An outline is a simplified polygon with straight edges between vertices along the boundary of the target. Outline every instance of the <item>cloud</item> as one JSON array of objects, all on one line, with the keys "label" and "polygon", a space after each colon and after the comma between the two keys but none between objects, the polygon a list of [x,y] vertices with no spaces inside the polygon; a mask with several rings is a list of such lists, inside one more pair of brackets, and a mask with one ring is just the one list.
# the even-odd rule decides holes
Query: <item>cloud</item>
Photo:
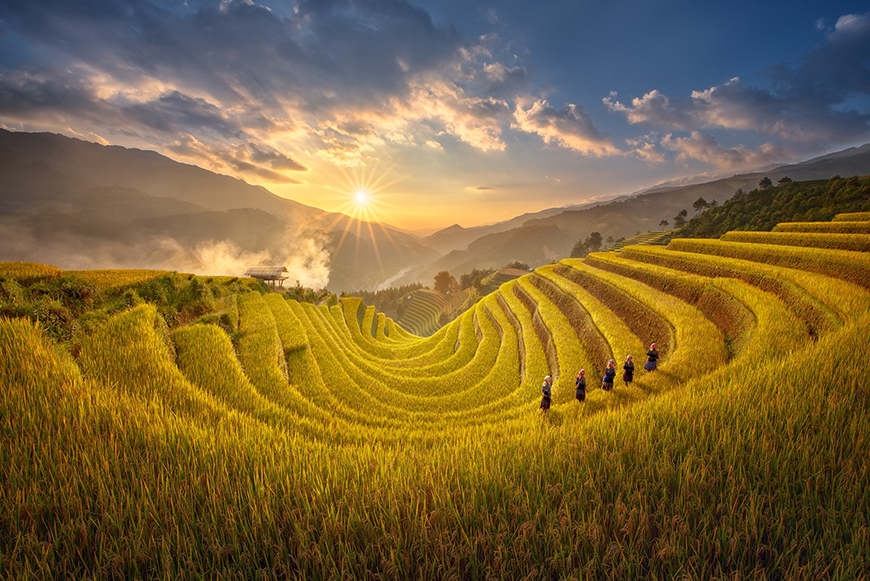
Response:
[{"label": "cloud", "polygon": [[200,132],[204,130],[227,136],[240,136],[243,132],[241,125],[223,114],[218,106],[202,98],[193,98],[177,91],[173,91],[159,96],[155,100],[124,105],[118,103],[118,108],[131,122],[135,121],[164,133],[174,133],[183,128],[190,131]]},{"label": "cloud", "polygon": [[772,85],[767,88],[753,87],[736,78],[704,90],[693,91],[688,99],[671,99],[655,89],[629,103],[619,102],[614,94],[602,100],[610,111],[624,114],[629,123],[650,125],[675,130],[693,131],[705,128],[719,128],[759,133],[797,147],[812,148],[828,145],[852,144],[870,138],[870,115],[846,107],[851,98],[870,96],[870,14],[842,16],[833,28],[827,31],[823,42],[806,53],[795,68],[781,64],[768,70]]},{"label": "cloud", "polygon": [[503,124],[510,118],[510,108],[507,102],[490,97],[479,97],[467,94],[459,84],[445,80],[437,76],[430,77],[424,76],[414,81],[410,95],[404,103],[398,103],[395,111],[398,117],[411,121],[422,122],[436,120],[445,134],[451,135],[481,151],[503,151],[506,147],[501,137]]},{"label": "cloud", "polygon": [[514,112],[514,122],[513,127],[522,131],[540,135],[546,144],[554,143],[558,146],[574,150],[587,155],[602,156],[620,154],[619,150],[612,145],[611,138],[596,128],[587,111],[581,106],[569,104],[557,111],[546,100],[538,99],[527,108],[519,102]]},{"label": "cloud", "polygon": [[629,139],[625,141],[634,155],[639,158],[650,163],[661,163],[665,161],[665,155],[657,148],[656,143],[657,139],[654,133],[641,138],[635,139]]},{"label": "cloud", "polygon": [[489,94],[498,94],[515,93],[528,83],[528,73],[523,67],[519,66],[509,67],[499,62],[488,63],[483,65],[482,76],[488,84],[485,91]]},{"label": "cloud", "polygon": [[678,160],[685,163],[691,160],[699,160],[714,166],[717,170],[726,171],[761,167],[774,163],[786,161],[796,161],[801,157],[794,151],[771,144],[765,144],[754,150],[741,146],[726,149],[719,145],[713,136],[703,134],[694,130],[689,137],[676,137],[671,134],[665,135],[661,141],[662,147],[675,152]]},{"label": "cloud", "polygon": [[[194,153],[182,137],[195,135],[199,159],[214,154],[210,165],[275,181],[288,181],[282,172],[305,170],[300,156],[315,155],[343,165],[358,163],[376,145],[424,147],[440,132],[482,151],[504,151],[503,131],[510,123],[510,105],[491,91],[513,91],[527,82],[524,68],[515,61],[505,65],[492,56],[500,40],[494,35],[468,40],[451,27],[436,26],[427,12],[401,0],[302,0],[292,5],[265,6],[249,0],[178,3],[146,1],[131,4],[117,0],[39,3],[11,0],[0,6],[0,21],[8,32],[0,37],[0,54],[16,54],[15,66],[0,71],[0,122],[17,123],[26,120],[68,131],[95,131],[115,142],[151,143],[165,151]],[[251,148],[245,155],[220,153],[244,142]]]},{"label": "cloud", "polygon": [[261,163],[268,163],[271,168],[281,170],[305,171],[307,168],[292,158],[283,153],[273,150],[263,150],[256,144],[252,142],[248,144],[251,152],[251,159],[256,162]]},{"label": "cloud", "polygon": [[[287,184],[296,184],[301,183],[282,172],[286,169],[300,171],[305,169],[282,154],[272,151],[263,151],[256,146],[250,143],[245,146],[226,145],[220,142],[205,143],[190,135],[183,135],[165,147],[177,156],[194,161],[200,166],[219,172],[225,172],[230,169],[274,183]],[[268,164],[280,172],[262,166]],[[284,169],[283,165],[292,165]]]},{"label": "cloud", "polygon": [[644,123],[669,127],[675,129],[690,129],[696,126],[696,122],[692,108],[684,103],[678,103],[672,104],[670,99],[657,90],[653,90],[641,97],[632,99],[631,104],[627,105],[614,100],[617,94],[613,93],[608,97],[603,99],[605,106],[611,111],[623,113],[631,124]]}]

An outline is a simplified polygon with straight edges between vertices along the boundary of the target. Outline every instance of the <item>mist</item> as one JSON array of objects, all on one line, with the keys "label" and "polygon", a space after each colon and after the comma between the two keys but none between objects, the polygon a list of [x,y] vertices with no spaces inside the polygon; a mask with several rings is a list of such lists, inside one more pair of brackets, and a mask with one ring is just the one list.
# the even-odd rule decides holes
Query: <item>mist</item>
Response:
[{"label": "mist", "polygon": [[98,236],[91,236],[54,231],[50,237],[34,232],[31,226],[8,220],[0,221],[0,260],[35,262],[54,266],[64,270],[115,269],[146,269],[165,270],[213,276],[243,276],[249,267],[260,265],[284,265],[288,270],[288,279],[304,286],[318,290],[326,287],[329,282],[330,272],[329,266],[330,256],[324,245],[322,237],[314,234],[299,235],[289,230],[271,249],[245,250],[229,239],[205,241],[194,244],[183,244],[174,238],[163,236],[142,236],[131,244],[123,244]]}]

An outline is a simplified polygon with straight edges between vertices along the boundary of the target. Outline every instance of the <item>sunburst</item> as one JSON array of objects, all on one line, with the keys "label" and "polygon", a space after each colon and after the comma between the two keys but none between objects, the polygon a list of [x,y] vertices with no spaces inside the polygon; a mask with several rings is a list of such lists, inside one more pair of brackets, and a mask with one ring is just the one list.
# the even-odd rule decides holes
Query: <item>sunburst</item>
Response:
[{"label": "sunburst", "polygon": [[371,194],[367,190],[363,189],[359,189],[353,193],[353,198],[356,206],[366,206],[371,198]]},{"label": "sunburst", "polygon": [[337,210],[343,214],[350,217],[349,221],[343,216],[336,218],[331,227],[332,229],[346,219],[344,230],[334,251],[339,252],[349,232],[354,228],[357,241],[355,255],[359,254],[360,235],[364,226],[368,231],[379,270],[383,269],[375,228],[380,227],[383,237],[394,247],[399,248],[389,230],[384,227],[378,214],[391,206],[385,199],[385,190],[400,181],[402,177],[391,177],[389,169],[382,173],[377,173],[377,165],[372,168],[364,168],[351,170],[341,169],[347,183],[347,202]]}]

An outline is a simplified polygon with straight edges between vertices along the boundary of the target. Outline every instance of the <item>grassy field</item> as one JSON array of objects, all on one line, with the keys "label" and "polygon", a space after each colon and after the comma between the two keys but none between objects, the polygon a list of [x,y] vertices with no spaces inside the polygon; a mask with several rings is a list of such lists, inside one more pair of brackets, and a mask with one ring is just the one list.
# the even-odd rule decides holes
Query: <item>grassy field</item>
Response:
[{"label": "grassy field", "polygon": [[[553,264],[506,282],[447,325],[418,337],[352,297],[331,306],[296,302],[233,279],[203,281],[167,273],[76,272],[76,280],[132,300],[87,303],[101,314],[69,339],[51,331],[37,310],[22,307],[56,286],[63,307],[77,314],[65,272],[43,265],[0,262],[0,544],[0,579],[870,579],[870,345],[870,265],[858,214],[809,231],[793,225],[759,236],[736,233],[723,240],[674,239],[669,246],[634,246]],[[553,407],[544,415],[538,410],[543,376],[553,375]],[[611,357],[619,370],[613,392],[601,390],[602,370]],[[585,368],[588,391],[584,403],[574,400],[574,377]],[[652,341],[662,354],[657,372],[642,371]],[[633,354],[636,379],[624,387],[621,362]],[[176,294],[199,299],[179,304]]]}]

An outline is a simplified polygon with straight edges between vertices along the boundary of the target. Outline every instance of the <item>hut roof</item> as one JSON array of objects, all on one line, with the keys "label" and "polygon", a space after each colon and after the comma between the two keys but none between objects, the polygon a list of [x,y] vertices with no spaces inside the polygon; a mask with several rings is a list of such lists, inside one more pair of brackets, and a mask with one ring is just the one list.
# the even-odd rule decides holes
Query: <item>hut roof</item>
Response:
[{"label": "hut roof", "polygon": [[290,272],[283,266],[255,266],[249,268],[244,275],[265,280],[283,280],[288,277],[281,276],[285,273]]}]

